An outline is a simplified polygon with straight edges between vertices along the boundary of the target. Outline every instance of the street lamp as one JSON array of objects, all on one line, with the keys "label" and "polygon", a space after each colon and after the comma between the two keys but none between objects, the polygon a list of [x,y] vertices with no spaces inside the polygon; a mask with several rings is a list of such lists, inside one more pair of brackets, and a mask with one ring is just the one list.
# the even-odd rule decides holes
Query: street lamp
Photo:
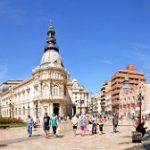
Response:
[{"label": "street lamp", "polygon": [[139,118],[140,118],[139,122],[141,125],[141,113],[142,109],[141,111],[142,103],[143,96],[142,95],[143,83],[140,83],[139,86],[139,93],[138,97],[139,105]]},{"label": "street lamp", "polygon": [[139,122],[141,125],[141,111],[142,99],[142,95],[143,94],[139,93],[139,97],[138,98],[140,107],[139,112],[140,121]]},{"label": "street lamp", "polygon": [[11,117],[11,107],[12,103],[11,105],[11,99],[9,105],[10,115],[10,119]]}]

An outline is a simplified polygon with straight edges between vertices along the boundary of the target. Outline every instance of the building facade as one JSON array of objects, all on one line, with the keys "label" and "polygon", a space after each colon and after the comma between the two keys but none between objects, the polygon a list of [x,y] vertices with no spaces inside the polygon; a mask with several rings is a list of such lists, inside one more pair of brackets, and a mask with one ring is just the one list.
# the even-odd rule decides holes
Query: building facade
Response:
[{"label": "building facade", "polygon": [[96,96],[91,97],[92,113],[98,114],[102,114],[101,101],[101,94],[97,94]]},{"label": "building facade", "polygon": [[106,90],[107,80],[102,86],[100,90],[100,94],[101,96],[100,101],[101,107],[101,111],[104,115],[105,111],[105,107],[106,95]]},{"label": "building facade", "polygon": [[[55,33],[54,27],[51,25],[48,30],[47,35],[47,44],[44,50],[44,53],[42,57],[40,65],[33,69],[31,77],[27,81],[23,81],[19,84],[10,88],[5,92],[2,93],[0,98],[1,110],[1,115],[5,117],[19,117],[24,119],[30,114],[34,118],[39,117],[41,119],[46,111],[50,116],[54,113],[60,116],[72,115],[72,111],[74,110],[73,106],[79,107],[76,103],[74,95],[76,96],[74,89],[74,82],[70,86],[70,82],[68,72],[64,66],[61,57],[59,53],[59,49],[56,44]],[[87,108],[88,93],[83,89],[78,89],[81,97],[84,101],[82,107]],[[77,88],[81,88],[80,86]],[[78,97],[78,92],[77,95]]]},{"label": "building facade", "polygon": [[71,103],[69,104],[73,106],[69,107],[73,109],[71,111],[72,115],[77,114],[84,114],[88,113],[88,108],[89,94],[85,89],[83,86],[78,83],[77,79],[73,79],[73,80],[67,83],[67,87],[68,97],[67,95],[68,99],[70,96],[70,101]]},{"label": "building facade", "polygon": [[145,84],[144,87],[144,104],[145,114],[150,114],[150,84]]},{"label": "building facade", "polygon": [[112,112],[112,105],[111,92],[111,81],[107,81],[107,83],[105,87],[105,113],[107,114],[111,114]]},{"label": "building facade", "polygon": [[135,85],[137,86],[140,82],[144,82],[144,83],[146,82],[146,78],[144,74],[144,73],[137,71],[135,66],[131,65],[129,65],[125,68],[127,69],[121,69],[119,70],[112,76],[111,81],[111,93],[112,103],[112,107],[113,111],[118,111],[119,109],[119,99],[120,89],[121,89],[123,85],[123,81],[124,81],[126,77],[128,78],[129,82],[131,85]]},{"label": "building facade", "polygon": [[145,87],[144,83],[142,88],[139,88],[140,84],[142,83],[139,83],[139,85],[134,85],[130,84],[129,80],[127,79],[125,79],[123,83],[123,85],[120,91],[120,96],[119,94],[120,98],[119,96],[120,99],[119,104],[119,113],[120,117],[133,118],[134,116],[134,118],[138,116],[139,114],[140,107],[139,103],[140,103],[139,97],[139,93],[143,94],[142,95],[141,104],[141,108],[142,114],[145,110],[145,106],[144,108],[145,102],[145,91],[144,93],[145,89]]},{"label": "building facade", "polygon": [[[21,83],[23,81],[21,80],[9,80],[0,84],[0,96],[1,98],[2,94],[7,93],[7,92],[10,88],[15,86]],[[2,116],[2,112],[1,99],[0,102],[0,118]]]}]

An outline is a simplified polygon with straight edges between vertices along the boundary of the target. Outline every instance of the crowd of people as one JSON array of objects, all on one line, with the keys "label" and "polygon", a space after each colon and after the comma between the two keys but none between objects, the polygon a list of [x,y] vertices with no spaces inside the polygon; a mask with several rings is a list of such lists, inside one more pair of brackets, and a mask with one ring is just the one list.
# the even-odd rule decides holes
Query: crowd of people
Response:
[{"label": "crowd of people", "polygon": [[[81,133],[81,135],[85,135],[87,132],[92,135],[97,134],[98,131],[100,135],[101,134],[104,134],[103,129],[103,127],[106,121],[106,118],[105,116],[93,114],[94,115],[86,114],[88,115],[83,114],[81,115],[74,115],[71,121],[72,123],[73,132],[74,136],[76,135],[77,131],[78,128]],[[57,115],[53,113],[51,118],[46,112],[43,118],[43,128],[45,135],[46,138],[50,137],[49,136],[49,132],[51,127],[52,129],[54,137],[55,136],[60,128],[59,123],[61,119],[61,118],[57,116]],[[31,116],[29,115],[28,114],[27,123],[27,129],[29,137],[31,137],[32,133],[32,127],[37,127],[38,124],[40,124],[40,121],[38,117],[37,116],[35,123],[33,120]],[[113,115],[112,119],[113,131],[115,134],[117,131],[118,121],[118,117],[117,115]],[[110,119],[109,116],[107,119]]]},{"label": "crowd of people", "polygon": [[[76,135],[77,128],[81,129],[81,135],[87,134],[85,133],[88,132],[92,134],[90,135],[93,135],[97,133],[97,129],[99,133],[100,134],[104,134],[103,129],[103,127],[106,121],[106,117],[101,115],[89,115],[91,114],[85,115],[83,114],[80,116],[73,115],[75,116],[72,119],[72,124],[74,135]],[[113,131],[115,134],[117,131],[118,121],[118,117],[117,115],[113,115],[112,119]],[[98,130],[97,128],[98,126]]]},{"label": "crowd of people", "polygon": [[[88,133],[89,134],[93,135],[98,133],[100,134],[104,134],[103,127],[106,121],[111,119],[112,123],[112,130],[115,134],[117,132],[118,120],[118,115],[116,114],[112,115],[112,117],[108,117],[100,115],[92,114],[94,115],[86,114],[88,115],[83,114],[81,115],[74,115],[71,121],[73,130],[73,135],[76,136],[77,132],[77,128],[80,132],[80,133],[82,136]],[[55,136],[56,136],[58,132],[59,129],[60,131],[60,123],[61,117],[59,117],[55,114],[53,113],[51,118],[46,112],[43,118],[43,128],[45,135],[46,138],[48,138],[50,134],[49,135],[50,128],[52,129],[54,137]],[[28,114],[27,122],[27,126],[28,136],[31,137],[32,135],[32,127],[37,127],[38,124],[40,124],[40,121],[38,117],[37,116],[35,123],[33,120],[31,116],[29,115]],[[136,127],[135,126],[136,131],[141,133],[142,137],[145,135],[147,127],[143,126],[145,125],[145,122],[140,120],[141,119],[138,119],[135,121]]]},{"label": "crowd of people", "polygon": [[[49,135],[49,131],[51,126],[53,131],[54,136],[56,136],[56,131],[58,128],[58,120],[59,120],[57,115],[53,113],[51,118],[49,115],[48,117],[48,115],[46,112],[43,118],[43,128],[45,135],[46,139]],[[26,122],[27,120],[27,128],[28,136],[31,137],[32,135],[32,127],[36,128],[39,123],[40,125],[40,121],[38,117],[37,116],[36,122],[34,122],[32,117],[29,115],[28,116]]]}]

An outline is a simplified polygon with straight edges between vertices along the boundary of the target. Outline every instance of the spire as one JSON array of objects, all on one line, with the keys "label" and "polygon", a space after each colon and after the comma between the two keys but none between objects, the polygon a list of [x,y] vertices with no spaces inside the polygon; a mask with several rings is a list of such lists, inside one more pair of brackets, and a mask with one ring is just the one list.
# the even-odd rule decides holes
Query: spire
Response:
[{"label": "spire", "polygon": [[55,30],[52,24],[52,20],[51,19],[50,24],[47,34],[47,40],[46,41],[47,43],[46,47],[44,51],[51,50],[55,50],[59,52],[59,50],[56,44],[55,34]]}]

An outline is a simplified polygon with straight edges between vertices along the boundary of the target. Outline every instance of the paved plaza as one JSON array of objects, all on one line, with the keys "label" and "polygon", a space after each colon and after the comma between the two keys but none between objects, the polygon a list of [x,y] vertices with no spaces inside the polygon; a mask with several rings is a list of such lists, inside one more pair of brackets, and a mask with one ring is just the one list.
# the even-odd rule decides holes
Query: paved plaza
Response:
[{"label": "paved plaza", "polygon": [[[133,129],[132,122],[120,122],[118,129],[119,132],[115,133],[112,133],[112,127],[110,122],[105,123],[104,130],[105,134],[101,135],[97,134],[96,135],[92,135],[88,133],[84,136],[82,136],[81,137],[79,129],[77,136],[74,137],[73,134],[70,122],[65,122],[61,123],[61,130],[58,137],[54,137],[51,133],[49,138],[46,139],[43,134],[42,128],[33,129],[33,136],[30,138],[27,137],[26,127],[10,128],[4,130],[0,129],[0,142],[1,146],[0,149],[5,150],[51,150],[103,150],[140,150],[150,149],[149,145],[150,141],[149,142],[149,137],[148,135],[142,143],[132,143],[131,138],[131,132]],[[150,129],[150,122],[147,122],[146,126]]]}]

